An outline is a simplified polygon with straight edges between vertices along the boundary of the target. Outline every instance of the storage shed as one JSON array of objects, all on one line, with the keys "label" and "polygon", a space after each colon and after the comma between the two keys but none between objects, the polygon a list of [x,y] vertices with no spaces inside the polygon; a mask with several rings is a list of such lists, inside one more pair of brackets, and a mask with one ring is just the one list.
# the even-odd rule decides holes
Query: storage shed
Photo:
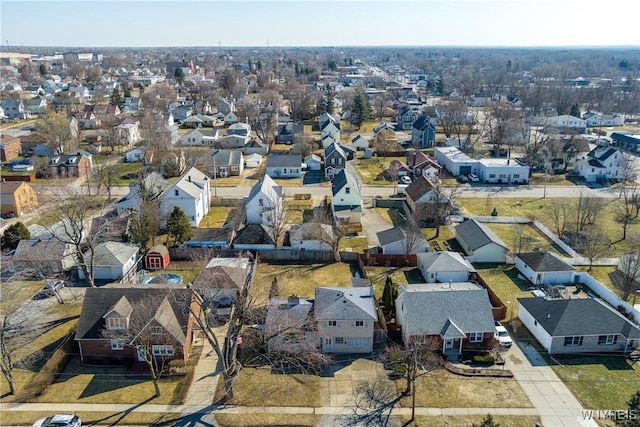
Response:
[{"label": "storage shed", "polygon": [[167,267],[170,262],[170,256],[167,247],[161,244],[159,244],[150,248],[145,257],[145,268],[148,270],[154,270],[163,269]]}]

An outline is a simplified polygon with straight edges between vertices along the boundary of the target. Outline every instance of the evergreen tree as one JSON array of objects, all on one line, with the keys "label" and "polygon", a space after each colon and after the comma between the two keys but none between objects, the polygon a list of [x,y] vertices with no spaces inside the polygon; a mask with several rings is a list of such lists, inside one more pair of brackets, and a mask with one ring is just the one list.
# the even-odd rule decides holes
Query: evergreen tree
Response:
[{"label": "evergreen tree", "polygon": [[189,222],[183,210],[176,206],[173,210],[167,222],[166,228],[169,235],[173,237],[174,243],[181,243],[190,239],[193,235],[193,231]]},{"label": "evergreen tree", "polygon": [[335,92],[329,87],[328,86],[325,96],[325,110],[328,114],[332,114],[333,112],[333,108],[335,97]]},{"label": "evergreen tree", "polygon": [[174,76],[178,82],[180,84],[182,84],[184,82],[185,76],[184,72],[182,69],[182,67],[176,67],[174,74]]},{"label": "evergreen tree", "polygon": [[43,63],[41,63],[39,67],[39,71],[40,75],[44,77],[47,73],[47,69],[45,64]]},{"label": "evergreen tree", "polygon": [[363,123],[370,118],[371,114],[371,108],[369,103],[365,96],[361,92],[357,92],[352,102],[350,112],[349,122],[353,125],[360,129]]},{"label": "evergreen tree", "polygon": [[326,101],[324,97],[323,97],[319,99],[316,104],[316,115],[320,116],[324,113],[326,112]]},{"label": "evergreen tree", "polygon": [[113,91],[110,98],[110,102],[112,105],[116,105],[121,109],[123,108],[124,104],[124,99],[121,94],[118,88],[114,87]]},{"label": "evergreen tree", "polygon": [[500,425],[501,424],[495,422],[491,414],[488,414],[483,420],[480,424],[473,424],[473,427],[499,427]]},{"label": "evergreen tree", "polygon": [[132,92],[130,87],[129,85],[125,83],[123,90],[125,99],[126,98],[130,98],[132,96]]},{"label": "evergreen tree", "polygon": [[637,391],[630,399],[627,403],[628,405],[628,415],[627,419],[616,420],[614,424],[618,427],[640,427],[640,391]]},{"label": "evergreen tree", "polygon": [[30,233],[24,223],[20,222],[16,222],[7,228],[2,236],[1,240],[1,244],[2,248],[11,249],[15,249],[21,239],[30,239]]},{"label": "evergreen tree", "polygon": [[581,114],[580,109],[578,104],[573,104],[571,107],[569,115],[579,118],[581,118]]},{"label": "evergreen tree", "polygon": [[395,300],[397,297],[398,292],[396,287],[393,284],[392,280],[389,275],[386,279],[382,297],[382,301],[384,305],[384,313],[387,318],[391,318],[395,316]]}]

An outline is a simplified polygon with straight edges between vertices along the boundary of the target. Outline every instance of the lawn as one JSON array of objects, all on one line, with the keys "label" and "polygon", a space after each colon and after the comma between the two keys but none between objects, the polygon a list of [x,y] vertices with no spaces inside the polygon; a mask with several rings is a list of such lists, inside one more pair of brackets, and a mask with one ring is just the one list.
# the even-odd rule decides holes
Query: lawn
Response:
[{"label": "lawn", "polygon": [[315,293],[315,288],[319,286],[350,286],[351,271],[350,264],[344,263],[318,264],[293,265],[260,263],[256,270],[251,293],[258,302],[266,303],[273,278],[277,278],[279,289],[279,295],[284,297],[295,294],[304,297],[313,297]]},{"label": "lawn", "polygon": [[388,223],[394,226],[406,226],[406,216],[403,209],[391,207],[392,208],[384,208],[376,207],[375,209],[378,214]]},{"label": "lawn", "polygon": [[248,427],[271,426],[290,426],[307,427],[316,426],[321,417],[320,415],[306,414],[273,414],[269,413],[257,414],[242,414],[222,413],[218,412],[215,416],[217,423],[220,427]]},{"label": "lawn", "polygon": [[183,377],[179,376],[162,379],[160,382],[161,396],[153,399],[154,389],[152,382],[145,376],[132,377],[128,375],[128,367],[85,367],[81,365],[79,357],[74,357],[55,382],[48,387],[34,402],[43,403],[63,403],[72,401],[79,403],[117,403],[136,404],[148,401],[154,404],[180,404],[179,396],[173,392],[182,386]]},{"label": "lawn", "polygon": [[388,158],[366,159],[359,158],[355,160],[355,165],[362,179],[362,182],[367,185],[374,185],[378,186],[383,185],[393,186],[394,182],[389,178],[384,177],[382,173],[389,165],[392,160],[396,159],[403,162],[407,159],[403,157],[386,157]]},{"label": "lawn", "polygon": [[[255,368],[244,368],[240,372],[233,389],[233,397],[226,404],[246,406],[290,406],[313,407],[320,406],[320,396],[319,377],[315,375],[297,374],[288,375],[272,373],[270,366]],[[224,383],[221,375],[220,377],[214,401],[218,401],[224,393]]]},{"label": "lawn", "polygon": [[[441,408],[456,407],[488,407],[515,408],[532,407],[531,403],[515,378],[464,377],[453,374],[441,368],[416,380],[416,406]],[[411,407],[411,395],[400,402],[403,407]],[[399,392],[405,387],[404,381],[396,381],[396,386]]]},{"label": "lawn", "polygon": [[340,240],[339,251],[346,251],[360,253],[369,248],[368,241],[366,237],[358,236],[360,237],[344,237]]},{"label": "lawn", "polygon": [[[473,425],[479,425],[486,416],[474,415],[467,416],[417,416],[411,426],[416,427],[429,427],[436,426],[459,427],[469,427]],[[493,420],[501,427],[531,427],[540,424],[540,417],[514,416],[492,416]],[[408,419],[403,418],[403,421],[408,421]]]},{"label": "lawn", "polygon": [[505,320],[507,321],[517,316],[517,298],[528,297],[532,297],[531,293],[528,289],[527,283],[523,280],[518,278],[518,272],[514,265],[501,265],[493,267],[476,266],[479,274],[507,307],[507,316]]},{"label": "lawn", "polygon": [[634,363],[622,356],[570,357],[555,356],[555,358],[561,365],[551,365],[554,371],[581,402],[585,408],[594,409],[627,409],[627,402],[632,395],[640,389],[640,373]]},{"label": "lawn", "polygon": [[374,287],[374,293],[376,297],[381,298],[386,280],[388,275],[392,278],[393,283],[402,284],[409,284],[424,283],[424,280],[420,272],[417,267],[392,267],[366,266],[365,269],[367,277],[372,283]]},{"label": "lawn", "polygon": [[122,186],[126,186],[130,184],[129,183],[138,181],[139,175],[143,169],[143,164],[140,162],[131,162],[127,163],[118,163],[118,172],[117,177],[115,181],[115,185]]},{"label": "lawn", "polygon": [[[547,214],[548,208],[554,200],[559,200],[554,198],[536,199],[522,199],[487,197],[483,198],[461,198],[456,200],[463,214],[470,215],[490,215],[494,207],[500,216],[522,216],[537,220],[546,225],[549,229],[554,230],[555,226]],[[613,199],[608,201],[598,218],[597,224],[604,235],[614,242],[605,256],[617,256],[632,249],[633,242],[629,239],[619,241],[622,234],[622,224],[617,221],[616,205],[617,201]],[[628,226],[628,235],[640,234],[640,221],[636,220]],[[566,203],[568,199],[560,199]],[[571,230],[571,225],[566,228]]]},{"label": "lawn", "polygon": [[211,207],[209,211],[201,221],[198,226],[198,228],[222,228],[226,223],[230,212],[236,208],[232,207],[227,207],[222,206],[218,207]]},{"label": "lawn", "polygon": [[533,251],[536,248],[542,251],[553,251],[558,253],[562,256],[567,255],[557,248],[539,232],[528,224],[507,224],[487,223],[486,225],[503,241],[510,251],[516,253]]},{"label": "lawn", "polygon": [[[175,425],[175,423],[182,415],[178,413],[164,412],[160,413],[146,412],[81,412],[74,412],[81,418],[83,425],[94,425],[98,424],[107,425],[140,425],[144,426],[157,425]],[[2,426],[20,426],[31,425],[37,419],[51,415],[51,411],[36,412],[18,411],[5,411],[2,415]]]}]

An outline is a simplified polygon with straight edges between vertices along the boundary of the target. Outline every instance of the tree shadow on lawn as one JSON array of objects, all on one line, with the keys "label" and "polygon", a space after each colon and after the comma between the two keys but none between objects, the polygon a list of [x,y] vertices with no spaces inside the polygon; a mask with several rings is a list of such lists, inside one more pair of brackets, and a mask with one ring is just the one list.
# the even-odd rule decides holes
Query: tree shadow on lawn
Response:
[{"label": "tree shadow on lawn", "polygon": [[416,267],[404,271],[403,273],[408,284],[412,284],[425,283],[425,281],[420,270]]},{"label": "tree shadow on lawn", "polygon": [[554,355],[553,358],[560,364],[568,366],[576,366],[599,365],[610,371],[620,371],[627,370],[634,371],[633,364],[634,362],[629,362],[626,356],[621,354],[619,355],[609,355],[605,356],[601,355],[568,356]]},{"label": "tree shadow on lawn", "polygon": [[[503,264],[479,263],[474,264],[480,276],[483,276],[482,270],[491,270],[500,269],[503,274],[511,280],[515,286],[517,286],[520,291],[524,292],[528,292],[533,286],[526,280],[522,278],[518,277],[520,273],[515,266],[506,266]],[[491,287],[491,283],[488,283],[489,287]]]},{"label": "tree shadow on lawn", "polygon": [[[82,399],[101,394],[113,392],[120,389],[151,381],[149,377],[143,376],[130,377],[123,373],[101,373],[99,374],[95,374],[83,390],[78,399]],[[149,392],[151,396],[141,403],[142,404],[154,399],[153,392],[150,387]]]}]

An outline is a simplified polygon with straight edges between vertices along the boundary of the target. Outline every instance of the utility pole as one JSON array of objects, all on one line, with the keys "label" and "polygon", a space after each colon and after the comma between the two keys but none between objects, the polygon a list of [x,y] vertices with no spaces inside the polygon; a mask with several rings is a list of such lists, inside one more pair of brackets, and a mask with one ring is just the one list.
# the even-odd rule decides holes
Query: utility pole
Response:
[{"label": "utility pole", "polygon": [[213,161],[213,168],[214,186],[214,197],[217,198],[217,172],[216,165],[215,154],[214,152]]}]

